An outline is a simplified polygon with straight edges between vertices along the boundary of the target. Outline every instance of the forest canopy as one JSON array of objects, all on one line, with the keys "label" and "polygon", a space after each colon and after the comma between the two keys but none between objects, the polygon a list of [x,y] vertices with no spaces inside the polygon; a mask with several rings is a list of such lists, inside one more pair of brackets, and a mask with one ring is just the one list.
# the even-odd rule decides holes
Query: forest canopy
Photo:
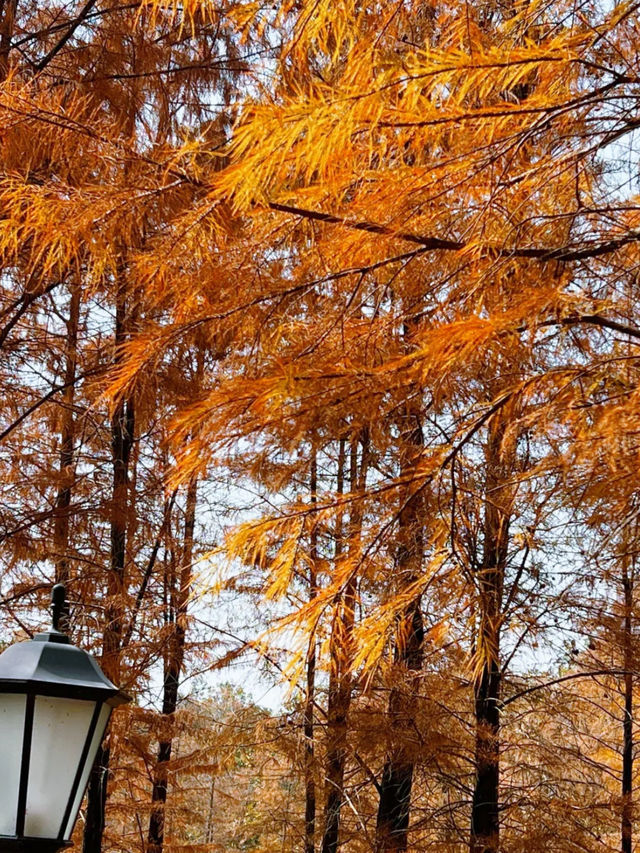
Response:
[{"label": "forest canopy", "polygon": [[[451,853],[632,853],[638,842],[638,699],[640,639],[640,265],[640,3],[566,0],[372,0],[138,0],[133,2],[0,0],[0,503],[2,647],[33,636],[47,621],[47,602],[55,582],[69,589],[63,627],[135,701],[116,712],[97,759],[73,838],[83,853],[396,853],[432,851]],[[261,691],[274,684],[283,700],[264,702]]]}]

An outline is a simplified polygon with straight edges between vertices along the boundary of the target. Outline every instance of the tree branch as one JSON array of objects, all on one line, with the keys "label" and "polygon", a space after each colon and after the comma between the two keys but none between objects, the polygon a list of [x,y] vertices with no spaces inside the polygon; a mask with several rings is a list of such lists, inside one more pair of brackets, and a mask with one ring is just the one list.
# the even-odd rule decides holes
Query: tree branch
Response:
[{"label": "tree branch", "polygon": [[575,679],[593,677],[601,675],[637,675],[637,671],[631,671],[623,669],[603,669],[586,672],[573,673],[541,684],[535,685],[520,692],[508,698],[500,704],[503,708],[520,698],[546,688]]},{"label": "tree branch", "polygon": [[[268,206],[272,210],[298,216],[306,219],[340,225],[347,228],[390,237],[423,246],[427,251],[464,251],[470,244],[466,242],[416,234],[411,232],[399,231],[389,226],[368,221],[352,221],[337,215],[269,201]],[[596,243],[579,248],[572,246],[530,248],[507,247],[488,244],[479,248],[486,256],[507,258],[520,258],[547,261],[573,261],[584,260],[610,254],[631,243],[640,241],[640,231],[631,231],[623,236],[600,243]]]},{"label": "tree branch", "polygon": [[88,0],[76,18],[69,22],[68,29],[54,46],[35,66],[36,70],[40,72],[46,67],[53,58],[58,54],[73,35],[76,30],[85,19],[95,4],[97,0]]}]

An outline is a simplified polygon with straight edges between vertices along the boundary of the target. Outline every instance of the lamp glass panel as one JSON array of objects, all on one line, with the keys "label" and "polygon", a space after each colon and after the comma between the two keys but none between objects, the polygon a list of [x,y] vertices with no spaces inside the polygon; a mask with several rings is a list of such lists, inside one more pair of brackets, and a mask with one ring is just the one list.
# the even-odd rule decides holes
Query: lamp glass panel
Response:
[{"label": "lamp glass panel", "polygon": [[108,722],[112,708],[106,704],[102,706],[94,732],[87,757],[78,788],[67,824],[64,830],[64,839],[69,839],[71,835],[84,794],[89,780],[89,776],[94,762]]},{"label": "lamp glass panel", "polygon": [[26,806],[25,836],[53,838],[58,836],[62,818],[70,796],[96,703],[92,701],[55,697],[37,696],[35,701],[32,743]]},{"label": "lamp glass panel", "polygon": [[26,699],[25,694],[0,694],[0,771],[2,775],[2,783],[0,787],[0,835],[14,835],[16,830],[16,822],[23,740]]}]

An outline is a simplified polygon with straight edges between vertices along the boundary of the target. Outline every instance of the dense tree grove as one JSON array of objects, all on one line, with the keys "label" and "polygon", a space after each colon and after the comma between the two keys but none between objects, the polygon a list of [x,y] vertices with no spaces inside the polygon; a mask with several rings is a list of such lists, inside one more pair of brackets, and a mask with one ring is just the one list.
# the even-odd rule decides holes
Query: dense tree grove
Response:
[{"label": "dense tree grove", "polygon": [[[638,741],[640,492],[640,3],[591,0],[396,0],[363,4],[354,0],[113,0],[0,0],[0,592],[3,645],[31,636],[46,622],[46,601],[55,582],[68,585],[67,630],[136,701],[116,713],[94,767],[74,840],[83,853],[215,853],[225,851],[301,853],[601,853],[640,850]],[[282,702],[263,703],[259,692],[267,682],[281,685]]]}]

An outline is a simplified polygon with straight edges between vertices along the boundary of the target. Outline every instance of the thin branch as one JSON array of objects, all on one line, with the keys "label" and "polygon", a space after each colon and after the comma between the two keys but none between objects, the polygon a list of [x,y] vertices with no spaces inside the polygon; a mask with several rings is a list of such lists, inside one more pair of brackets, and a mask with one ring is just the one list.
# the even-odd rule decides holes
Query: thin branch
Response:
[{"label": "thin branch", "polygon": [[[390,237],[423,246],[428,251],[455,251],[462,252],[471,245],[467,242],[422,235],[397,230],[389,226],[368,221],[352,221],[337,215],[269,201],[268,206],[272,210],[298,216],[307,219],[343,226],[347,228]],[[633,230],[618,238],[578,248],[572,246],[529,248],[508,247],[489,244],[477,247],[479,251],[487,256],[507,258],[520,258],[547,261],[579,261],[610,254],[629,244],[640,241],[640,232]]]},{"label": "thin branch", "polygon": [[616,669],[603,669],[586,672],[573,673],[541,684],[535,685],[513,695],[501,702],[501,706],[505,707],[518,699],[535,692],[572,680],[593,677],[601,675],[638,675],[638,672],[634,670]]},{"label": "thin branch", "polygon": [[40,398],[23,412],[22,414],[0,433],[0,442],[4,441],[18,426],[39,408],[54,397],[58,393],[78,382],[92,376],[98,375],[104,368],[98,367],[80,374],[70,381],[57,385],[52,386],[49,392]]},{"label": "thin branch", "polygon": [[178,492],[177,488],[172,493],[169,501],[167,502],[163,520],[154,543],[136,598],[129,623],[122,642],[122,647],[126,648],[131,640],[138,614],[145,596],[147,587],[154,569],[161,544],[169,523],[170,517]]},{"label": "thin branch", "polygon": [[62,49],[85,19],[97,1],[98,0],[87,0],[77,17],[70,22],[67,30],[52,49],[34,66],[38,72],[42,71],[49,63]]}]

